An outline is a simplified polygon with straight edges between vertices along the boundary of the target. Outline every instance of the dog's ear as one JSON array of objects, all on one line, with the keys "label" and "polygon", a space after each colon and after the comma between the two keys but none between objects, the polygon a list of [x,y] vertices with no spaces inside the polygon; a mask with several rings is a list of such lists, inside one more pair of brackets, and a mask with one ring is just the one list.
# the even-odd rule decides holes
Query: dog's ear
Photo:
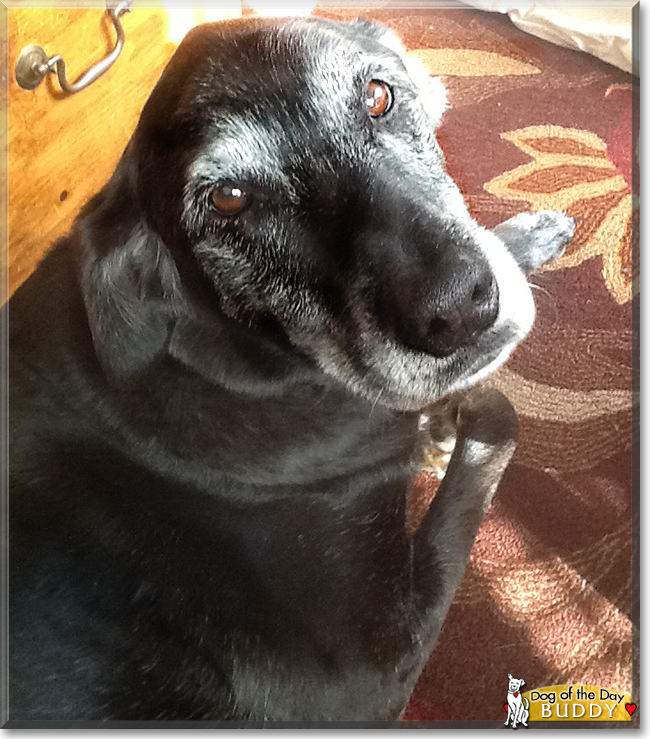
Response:
[{"label": "dog's ear", "polygon": [[132,383],[157,361],[169,356],[210,382],[235,391],[266,395],[279,392],[312,370],[307,362],[300,360],[286,338],[265,339],[264,331],[252,335],[239,322],[229,318],[220,310],[217,293],[191,265],[185,264],[182,275],[168,247],[147,223],[135,196],[133,164],[123,161],[107,186],[87,207],[76,223],[76,235],[81,247],[81,286],[95,351],[105,375],[117,386]]},{"label": "dog's ear", "polygon": [[400,56],[406,55],[406,49],[398,36],[392,29],[362,17],[359,17],[352,22],[354,30],[361,33],[385,46]]},{"label": "dog's ear", "polygon": [[513,679],[513,676],[510,674],[508,674],[508,678],[511,679]]},{"label": "dog's ear", "polygon": [[521,679],[520,682],[520,686],[522,686],[526,684],[525,681],[526,680]]},{"label": "dog's ear", "polygon": [[128,177],[119,167],[110,183],[89,205],[78,220],[76,227],[81,246],[81,284],[87,314],[96,354],[105,373],[112,380],[123,384],[136,376],[164,352],[176,311],[175,306],[179,299],[178,278],[174,262],[156,235],[147,225],[138,209],[136,199],[128,189]]}]

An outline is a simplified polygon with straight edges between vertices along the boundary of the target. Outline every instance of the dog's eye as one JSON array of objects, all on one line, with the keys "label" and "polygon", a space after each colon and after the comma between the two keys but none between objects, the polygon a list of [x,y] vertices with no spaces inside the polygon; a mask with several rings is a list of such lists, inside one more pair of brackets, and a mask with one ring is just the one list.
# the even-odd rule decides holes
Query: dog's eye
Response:
[{"label": "dog's eye", "polygon": [[214,207],[219,213],[226,216],[230,216],[238,214],[248,205],[249,199],[246,193],[240,188],[235,185],[229,184],[219,184],[212,189],[211,196],[211,200]]},{"label": "dog's eye", "polygon": [[386,114],[391,109],[393,102],[393,94],[389,85],[379,80],[371,80],[366,87],[366,99],[365,101],[371,116],[376,118]]}]

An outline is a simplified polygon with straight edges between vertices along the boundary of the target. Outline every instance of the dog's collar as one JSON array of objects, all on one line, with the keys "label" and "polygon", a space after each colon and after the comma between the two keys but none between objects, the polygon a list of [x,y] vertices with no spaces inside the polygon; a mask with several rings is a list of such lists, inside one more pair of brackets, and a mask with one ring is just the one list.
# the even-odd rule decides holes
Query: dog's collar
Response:
[{"label": "dog's collar", "polygon": [[508,690],[509,695],[510,694],[513,694],[516,698],[519,694],[519,691],[514,691]]}]

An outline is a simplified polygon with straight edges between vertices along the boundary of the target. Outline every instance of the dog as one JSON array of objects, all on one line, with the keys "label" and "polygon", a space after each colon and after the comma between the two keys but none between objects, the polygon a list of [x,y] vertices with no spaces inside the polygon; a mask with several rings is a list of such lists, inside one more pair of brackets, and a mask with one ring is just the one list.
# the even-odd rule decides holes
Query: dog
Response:
[{"label": "dog", "polygon": [[[561,213],[520,214],[490,232],[473,220],[446,169],[435,131],[446,107],[444,86],[407,57],[395,34],[367,20],[345,23],[313,18],[296,20],[242,20],[196,27],[179,46],[143,109],[139,122],[113,176],[10,301],[10,721],[42,720],[308,721],[392,721],[401,717],[463,573],[476,532],[515,447],[516,415],[503,395],[475,384],[505,361],[532,327],[535,308],[525,273],[562,252],[573,231],[573,220]],[[414,535],[405,526],[407,493],[422,456],[421,412],[424,407],[453,430],[455,450],[434,504]]]},{"label": "dog", "polygon": [[529,704],[528,700],[522,697],[520,690],[525,683],[523,679],[514,678],[511,674],[508,674],[508,683],[507,706],[508,716],[504,725],[507,726],[510,721],[512,728],[516,728],[519,722],[524,726],[528,726],[527,722],[529,715]]}]

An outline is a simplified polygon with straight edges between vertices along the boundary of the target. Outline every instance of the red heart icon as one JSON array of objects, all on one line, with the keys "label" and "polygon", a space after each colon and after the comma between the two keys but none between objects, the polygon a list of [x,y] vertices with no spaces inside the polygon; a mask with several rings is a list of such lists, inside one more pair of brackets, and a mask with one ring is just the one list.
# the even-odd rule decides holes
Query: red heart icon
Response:
[{"label": "red heart icon", "polygon": [[637,705],[633,703],[631,704],[626,704],[625,707],[627,711],[630,716],[634,713],[637,707]]},{"label": "red heart icon", "polygon": [[506,702],[504,705],[504,708],[507,712],[508,710],[508,705]]},{"label": "red heart icon", "polygon": [[515,692],[514,695],[516,697],[518,697],[519,693],[517,692]]}]

